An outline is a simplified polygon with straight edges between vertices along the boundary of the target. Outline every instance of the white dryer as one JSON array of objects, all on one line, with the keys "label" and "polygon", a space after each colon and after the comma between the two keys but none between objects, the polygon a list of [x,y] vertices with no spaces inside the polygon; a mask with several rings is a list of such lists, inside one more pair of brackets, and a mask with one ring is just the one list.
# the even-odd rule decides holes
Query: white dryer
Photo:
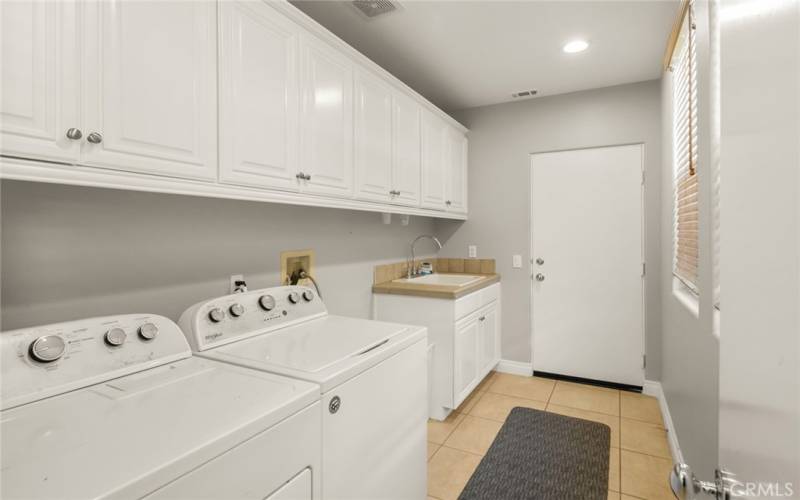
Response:
[{"label": "white dryer", "polygon": [[324,304],[309,287],[285,286],[225,296],[195,304],[182,315],[179,324],[186,334],[193,349],[200,356],[320,384],[322,391],[322,494],[326,500],[355,499],[390,499],[417,500],[426,498],[427,346],[427,328],[329,315]]},{"label": "white dryer", "polygon": [[88,319],[0,333],[0,350],[2,371],[0,429],[2,436],[0,498],[194,498],[311,499],[320,497],[320,391],[318,385],[193,356],[177,324],[159,315],[139,314]]}]

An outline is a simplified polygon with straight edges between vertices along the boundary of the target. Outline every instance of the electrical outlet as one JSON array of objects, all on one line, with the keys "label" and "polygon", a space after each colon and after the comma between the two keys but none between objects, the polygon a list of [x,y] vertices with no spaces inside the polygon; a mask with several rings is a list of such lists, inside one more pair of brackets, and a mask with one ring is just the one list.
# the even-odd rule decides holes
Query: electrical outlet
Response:
[{"label": "electrical outlet", "polygon": [[521,255],[513,255],[512,258],[512,268],[521,268],[522,266],[522,259]]},{"label": "electrical outlet", "polygon": [[468,248],[468,254],[469,258],[476,258],[477,256],[477,246],[475,245],[469,245]]},{"label": "electrical outlet", "polygon": [[[288,285],[290,282],[290,278],[293,273],[301,269],[306,271],[309,275],[314,276],[314,251],[309,249],[304,250],[286,251],[281,252],[281,285]],[[310,284],[309,280],[300,280],[298,284]]]},{"label": "electrical outlet", "polygon": [[244,276],[240,274],[236,274],[238,275],[232,275],[230,276],[230,280],[229,293],[232,294],[236,292],[237,286],[237,282],[244,282]]}]

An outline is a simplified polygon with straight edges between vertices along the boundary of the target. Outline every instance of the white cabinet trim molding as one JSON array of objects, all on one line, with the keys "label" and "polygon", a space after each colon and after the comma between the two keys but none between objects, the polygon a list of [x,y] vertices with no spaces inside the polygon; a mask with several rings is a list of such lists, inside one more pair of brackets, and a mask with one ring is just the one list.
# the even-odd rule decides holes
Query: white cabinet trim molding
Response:
[{"label": "white cabinet trim molding", "polygon": [[111,170],[100,170],[90,167],[57,163],[35,161],[8,157],[0,157],[0,179],[7,179],[139,191],[186,195],[320,207],[413,215],[448,219],[465,220],[467,215],[398,205],[389,205],[352,199],[334,198],[297,193],[274,191],[227,185],[211,182],[172,178],[146,174]]}]

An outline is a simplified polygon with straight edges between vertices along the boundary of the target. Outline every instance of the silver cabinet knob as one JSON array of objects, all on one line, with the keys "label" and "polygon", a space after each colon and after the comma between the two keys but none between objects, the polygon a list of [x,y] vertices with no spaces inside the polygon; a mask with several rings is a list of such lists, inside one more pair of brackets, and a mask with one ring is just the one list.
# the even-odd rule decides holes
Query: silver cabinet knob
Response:
[{"label": "silver cabinet knob", "polygon": [[66,137],[71,140],[78,140],[82,138],[82,133],[80,129],[76,128],[72,127],[74,128],[69,128],[66,132]]},{"label": "silver cabinet knob", "polygon": [[541,258],[537,258],[535,262],[536,262],[537,265],[542,265],[544,264],[544,260]]},{"label": "silver cabinet knob", "polygon": [[108,345],[116,347],[121,345],[125,342],[127,335],[122,328],[115,327],[107,331],[104,338],[105,341]]},{"label": "silver cabinet knob", "polygon": [[87,137],[87,141],[93,144],[97,144],[101,143],[103,138],[101,134],[97,132],[91,132]]},{"label": "silver cabinet knob", "polygon": [[146,340],[151,340],[155,338],[158,333],[158,327],[154,324],[149,322],[142,325],[138,328],[138,333],[141,339]]},{"label": "silver cabinet knob", "polygon": [[306,174],[304,178],[306,181],[310,181],[311,180],[311,176],[310,174]]},{"label": "silver cabinet knob", "polygon": [[448,199],[445,203],[448,207],[452,205],[452,202],[449,200]]},{"label": "silver cabinet knob", "polygon": [[535,279],[540,282],[544,281],[545,280],[545,276],[543,274],[539,273],[535,275]]},{"label": "silver cabinet knob", "polygon": [[305,174],[303,172],[299,172],[296,174],[296,178],[300,180],[306,179],[305,178]]}]

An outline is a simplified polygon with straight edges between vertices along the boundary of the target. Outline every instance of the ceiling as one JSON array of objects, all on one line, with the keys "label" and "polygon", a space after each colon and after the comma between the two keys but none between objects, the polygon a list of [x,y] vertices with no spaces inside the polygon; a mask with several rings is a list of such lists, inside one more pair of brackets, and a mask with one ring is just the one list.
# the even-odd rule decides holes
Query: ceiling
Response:
[{"label": "ceiling", "polygon": [[[666,42],[679,7],[680,0],[584,1],[442,1],[400,0],[401,10],[370,19],[362,15],[347,1],[315,0],[292,0],[293,4],[361,52],[437,105],[447,111],[511,101],[511,92],[537,88],[539,97],[659,78]],[[591,43],[587,51],[567,55],[561,49],[565,42],[581,37]]]}]

